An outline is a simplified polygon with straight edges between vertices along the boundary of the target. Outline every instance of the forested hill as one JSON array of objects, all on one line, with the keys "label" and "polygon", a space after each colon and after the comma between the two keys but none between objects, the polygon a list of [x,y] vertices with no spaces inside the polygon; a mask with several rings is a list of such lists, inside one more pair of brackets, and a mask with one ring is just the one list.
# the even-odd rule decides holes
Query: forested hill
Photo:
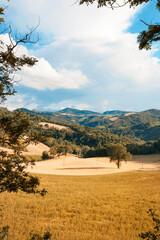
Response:
[{"label": "forested hill", "polygon": [[71,115],[86,115],[84,116],[91,115],[102,115],[99,113],[87,110],[81,110],[70,108],[66,108],[62,110],[61,110],[55,113],[59,114],[63,114],[66,115],[64,114],[68,115],[66,114]]},{"label": "forested hill", "polygon": [[105,115],[114,116],[126,114],[131,112],[128,111],[124,111],[116,110],[110,111],[106,111],[103,113],[96,112],[88,110],[82,110],[71,108],[66,108],[58,111],[48,112],[43,111],[39,111],[35,109],[31,110],[29,110],[25,108],[20,108],[21,111],[26,112],[35,113],[39,115],[55,115],[53,116],[58,115],[65,115],[63,116],[67,115],[70,116],[68,115],[75,116],[94,116],[96,115],[101,116]]},{"label": "forested hill", "polygon": [[128,136],[128,137],[141,139],[146,141],[151,140],[156,140],[160,138],[160,110],[152,109],[146,111],[126,116],[124,115],[120,116],[117,120],[112,123],[109,123],[107,126],[111,133],[115,133],[121,136]]},{"label": "forested hill", "polygon": [[66,124],[78,124],[91,127],[96,127],[103,130],[106,130],[111,133],[116,134],[120,136],[125,136],[137,140],[143,140],[147,141],[152,140],[158,140],[160,137],[160,110],[154,109],[147,110],[142,112],[126,112],[117,110],[115,111],[107,111],[102,114],[90,111],[67,108],[58,112],[42,112],[34,110],[32,111],[25,109],[21,109],[22,111],[31,113],[46,117],[55,121],[56,122]]},{"label": "forested hill", "polygon": [[102,114],[105,115],[120,115],[128,113],[129,113],[131,112],[117,110],[112,110],[114,111],[106,111]]},{"label": "forested hill", "polygon": [[[67,148],[71,150],[71,152],[76,153],[83,152],[83,156],[107,156],[110,144],[115,143],[121,143],[127,147],[128,151],[134,154],[145,154],[156,153],[160,151],[160,140],[147,142],[140,140],[145,136],[156,138],[156,136],[158,140],[159,128],[160,126],[159,121],[160,115],[158,110],[149,110],[142,113],[130,114],[125,114],[107,117],[102,115],[86,116],[79,116],[63,115],[56,113],[49,113],[48,116],[46,111],[43,115],[43,112],[32,111],[25,109],[21,109],[26,113],[27,117],[30,121],[31,127],[27,134],[31,136],[35,135],[39,137],[43,143],[50,147],[54,146],[58,149],[65,149]],[[96,127],[83,126],[77,123],[72,123],[76,120],[80,122],[85,121],[89,125],[93,121]],[[14,112],[10,112],[5,108],[0,108],[0,116],[3,116],[7,114],[14,114]],[[67,120],[62,122],[62,119]],[[114,133],[119,133],[119,137],[117,134]],[[68,128],[64,128],[65,125]],[[104,120],[106,121],[104,124]]]}]

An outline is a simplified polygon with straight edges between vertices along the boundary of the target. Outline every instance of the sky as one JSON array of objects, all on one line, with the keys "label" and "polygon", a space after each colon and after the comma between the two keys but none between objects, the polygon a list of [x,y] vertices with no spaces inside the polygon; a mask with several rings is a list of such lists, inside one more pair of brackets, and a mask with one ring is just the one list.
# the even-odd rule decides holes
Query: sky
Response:
[{"label": "sky", "polygon": [[[10,96],[3,106],[12,110],[18,108],[22,108],[35,109],[43,111],[55,111],[68,107],[91,110],[101,112],[112,110],[141,111],[153,108],[160,109],[160,43],[153,45],[152,50],[148,51],[138,49],[137,38],[138,33],[145,29],[145,25],[140,21],[141,19],[149,23],[154,23],[159,21],[159,12],[155,10],[154,3],[143,5],[134,9],[127,6],[113,10],[106,8],[97,8],[95,4],[89,6],[83,5],[79,6],[74,0],[29,0],[25,1],[19,0],[12,0],[8,3],[7,1],[3,0],[3,4],[8,6],[5,13],[6,24],[11,24],[13,31],[12,36],[14,40],[15,32],[23,34],[27,31],[27,27],[31,28],[40,23],[33,37],[35,40],[39,35],[39,40],[36,44],[20,46],[16,50],[16,55],[22,55],[35,56],[39,61],[33,68],[25,67],[14,75],[16,92],[18,93],[14,96]],[[8,35],[3,33],[0,38],[7,43],[9,42]]]}]

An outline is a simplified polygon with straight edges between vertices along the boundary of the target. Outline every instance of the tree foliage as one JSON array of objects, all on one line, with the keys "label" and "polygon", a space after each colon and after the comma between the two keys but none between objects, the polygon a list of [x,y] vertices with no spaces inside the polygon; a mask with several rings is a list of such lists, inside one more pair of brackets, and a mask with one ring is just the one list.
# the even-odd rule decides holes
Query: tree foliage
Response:
[{"label": "tree foliage", "polygon": [[[142,30],[138,36],[137,41],[139,44],[139,50],[146,49],[146,50],[151,49],[152,42],[156,42],[160,40],[160,24],[155,23],[155,24],[150,23],[152,24],[147,23],[142,20],[141,21],[146,25],[147,29],[147,30]],[[86,3],[87,5],[95,3],[97,3],[97,7],[108,7],[112,9],[122,7],[127,4],[129,4],[129,7],[136,7],[144,3],[147,3],[152,1],[150,0],[126,0],[122,1],[116,0],[79,0],[80,5]],[[160,11],[160,0],[157,0],[155,5],[157,10]]]},{"label": "tree foliage", "polygon": [[50,159],[50,156],[48,152],[47,151],[43,151],[42,154],[42,160],[45,160]]},{"label": "tree foliage", "polygon": [[127,148],[121,144],[115,144],[111,145],[109,154],[111,163],[112,161],[116,162],[117,167],[120,168],[121,162],[124,161],[130,160],[132,157],[132,156],[128,151],[127,153]]},{"label": "tree foliage", "polygon": [[20,152],[31,142],[36,140],[32,137],[26,137],[26,132],[30,126],[29,122],[26,117],[22,112],[14,112],[14,113],[6,115],[1,114],[0,119],[0,144],[8,148],[11,148],[14,153],[10,154],[5,151],[0,151],[0,193],[5,191],[12,192],[16,192],[19,190],[23,191],[27,193],[39,193],[43,196],[46,192],[44,189],[40,191],[36,189],[39,185],[39,181],[37,177],[34,177],[28,174],[25,170],[28,164],[35,164],[27,160]]},{"label": "tree foliage", "polygon": [[[25,169],[29,163],[23,155],[22,157],[21,151],[35,138],[27,137],[26,138],[26,134],[30,125],[28,120],[24,114],[19,111],[12,114],[0,114],[0,144],[13,150],[13,154],[8,154],[7,152],[3,151],[0,152],[0,193],[5,191],[12,192],[16,192],[19,190],[23,191],[27,193],[39,193],[42,195],[46,194],[46,190],[37,190],[37,186],[39,185],[39,181],[37,177],[33,177],[26,172]],[[32,35],[35,28],[30,29],[24,36],[16,34],[15,40],[11,37],[12,29],[10,25],[9,27],[4,29],[1,33],[7,32],[10,41],[9,45],[2,41],[0,41],[0,102],[4,102],[9,95],[14,95],[15,91],[14,88],[14,84],[13,73],[22,69],[22,67],[27,66],[32,67],[37,61],[35,58],[24,55],[19,57],[16,54],[16,49],[19,44],[35,43],[32,39]],[[4,21],[4,8],[0,6],[0,26],[2,30],[2,24]]]}]

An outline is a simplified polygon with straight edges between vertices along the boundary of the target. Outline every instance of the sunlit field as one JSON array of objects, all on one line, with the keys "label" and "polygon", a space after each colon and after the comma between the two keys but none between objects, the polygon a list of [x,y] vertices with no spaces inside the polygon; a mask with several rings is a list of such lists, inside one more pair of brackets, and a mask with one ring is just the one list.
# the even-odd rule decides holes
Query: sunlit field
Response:
[{"label": "sunlit field", "polygon": [[41,161],[36,163],[34,167],[29,166],[26,170],[32,173],[44,174],[63,175],[91,175],[110,174],[123,172],[130,171],[144,171],[149,170],[156,171],[160,171],[160,156],[159,154],[155,154],[153,155],[141,155],[133,156],[133,160],[125,162],[126,161],[122,161],[120,169],[117,169],[117,164],[116,166],[115,162],[110,162],[110,158],[108,157],[83,158],[75,155],[71,155],[63,156],[53,159]]},{"label": "sunlit field", "polygon": [[153,228],[153,224],[150,217],[147,213],[148,209],[152,208],[158,211],[160,208],[160,172],[144,172],[139,171],[135,172],[118,173],[109,175],[89,176],[65,176],[43,175],[39,175],[41,183],[41,188],[45,187],[48,193],[45,197],[34,195],[29,195],[22,193],[2,193],[1,198],[2,210],[0,219],[2,226],[9,225],[9,239],[23,240],[30,239],[30,232],[38,233],[42,235],[45,231],[50,231],[52,235],[52,239],[69,240],[87,240],[91,239],[102,240],[135,240],[139,239],[138,234]]}]

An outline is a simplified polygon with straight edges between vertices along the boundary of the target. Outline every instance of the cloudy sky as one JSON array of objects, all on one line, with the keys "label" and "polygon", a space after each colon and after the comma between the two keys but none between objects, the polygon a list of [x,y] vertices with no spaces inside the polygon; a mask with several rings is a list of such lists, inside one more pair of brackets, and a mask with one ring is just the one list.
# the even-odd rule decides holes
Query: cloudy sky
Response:
[{"label": "cloudy sky", "polygon": [[[160,109],[160,59],[159,49],[160,43],[154,45],[151,51],[139,51],[137,41],[138,32],[145,29],[145,25],[139,20],[142,19],[149,23],[157,22],[159,17],[159,13],[154,11],[154,6],[150,5],[144,5],[135,9],[131,9],[127,6],[114,10],[104,8],[98,9],[95,5],[85,6],[87,5],[80,6],[73,0],[29,0],[25,1],[19,0],[12,0],[8,3],[4,0],[3,3],[8,5],[5,16],[8,23],[12,25],[13,31],[17,31],[23,33],[27,32],[27,27],[32,27],[36,26],[40,18],[40,24],[37,30],[40,39],[37,44],[21,46],[16,50],[17,54],[26,54],[30,56],[34,56],[38,59],[38,63],[32,68],[25,67],[21,72],[16,74],[15,79],[19,79],[16,85],[17,94],[9,98],[5,104],[8,108],[13,109],[22,107],[47,111],[53,111],[68,107],[83,109],[87,109],[101,112],[114,109],[134,111],[140,111],[152,108]],[[8,42],[8,35],[2,35],[1,39]]]}]

